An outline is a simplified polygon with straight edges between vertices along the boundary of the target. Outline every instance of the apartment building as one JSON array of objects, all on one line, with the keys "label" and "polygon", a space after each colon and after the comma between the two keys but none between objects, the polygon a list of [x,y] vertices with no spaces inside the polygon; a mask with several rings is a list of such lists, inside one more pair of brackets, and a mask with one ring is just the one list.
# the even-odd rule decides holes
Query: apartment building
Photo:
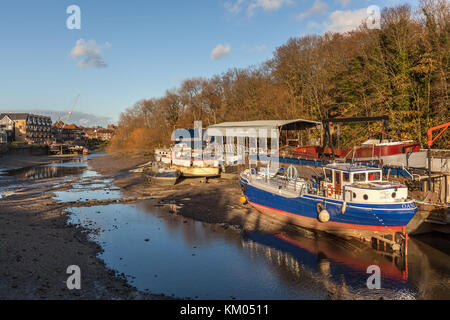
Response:
[{"label": "apartment building", "polygon": [[31,144],[46,144],[50,142],[52,138],[52,134],[51,130],[52,122],[50,117],[25,113],[2,113],[0,116],[0,126],[6,130],[12,132],[12,136],[14,141]]}]

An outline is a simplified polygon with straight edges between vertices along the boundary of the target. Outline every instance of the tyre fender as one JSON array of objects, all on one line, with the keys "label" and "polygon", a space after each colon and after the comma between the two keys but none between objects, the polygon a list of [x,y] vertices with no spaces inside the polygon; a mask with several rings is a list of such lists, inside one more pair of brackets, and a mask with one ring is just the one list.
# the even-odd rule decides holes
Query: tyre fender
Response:
[{"label": "tyre fender", "polygon": [[328,222],[330,220],[330,216],[323,203],[320,202],[316,204],[316,209],[318,216],[318,220],[323,223],[326,222]]},{"label": "tyre fender", "polygon": [[322,212],[325,208],[324,204],[320,202],[319,201],[316,205],[316,211],[319,216],[320,212]]}]

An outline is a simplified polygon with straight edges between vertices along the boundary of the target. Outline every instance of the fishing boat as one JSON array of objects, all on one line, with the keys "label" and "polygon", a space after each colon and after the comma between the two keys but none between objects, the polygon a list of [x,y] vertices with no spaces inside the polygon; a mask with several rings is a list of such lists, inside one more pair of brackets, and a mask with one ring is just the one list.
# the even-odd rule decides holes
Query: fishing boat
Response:
[{"label": "fishing boat", "polygon": [[420,151],[420,143],[413,141],[399,141],[377,140],[368,140],[359,146],[346,149],[335,149],[332,151],[330,147],[323,148],[319,146],[303,146],[297,147],[292,150],[292,156],[299,158],[312,159],[319,159],[323,154],[330,155],[333,151],[335,157],[343,159],[348,158],[352,158],[362,160],[382,159],[386,157],[411,153],[415,153]]},{"label": "fishing boat", "polygon": [[161,168],[155,171],[146,171],[145,174],[146,175],[149,182],[154,183],[168,185],[175,185],[178,181],[180,177],[180,172],[179,170],[171,169]]},{"label": "fishing boat", "polygon": [[259,211],[291,224],[344,236],[353,237],[369,241],[373,238],[381,238],[392,245],[394,249],[400,249],[406,242],[406,226],[418,210],[415,202],[408,199],[408,191],[407,187],[396,182],[382,181],[382,169],[345,163],[335,163],[323,167],[323,178],[306,180],[298,177],[297,168],[291,165],[288,169],[273,173],[266,169],[258,171],[254,168],[245,170],[240,174],[239,181],[246,200]]}]

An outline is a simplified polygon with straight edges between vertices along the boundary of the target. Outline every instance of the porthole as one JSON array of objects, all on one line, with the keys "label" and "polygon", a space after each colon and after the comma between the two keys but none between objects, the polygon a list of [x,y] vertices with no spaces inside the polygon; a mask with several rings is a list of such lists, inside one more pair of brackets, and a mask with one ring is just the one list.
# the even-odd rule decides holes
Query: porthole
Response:
[{"label": "porthole", "polygon": [[394,193],[396,192],[392,193],[392,198],[396,198],[396,193]]},{"label": "porthole", "polygon": [[353,193],[353,198],[356,198],[357,195],[355,194],[357,193]]},{"label": "porthole", "polygon": [[368,198],[368,195],[365,195],[363,196],[364,200],[368,200],[369,196]]}]

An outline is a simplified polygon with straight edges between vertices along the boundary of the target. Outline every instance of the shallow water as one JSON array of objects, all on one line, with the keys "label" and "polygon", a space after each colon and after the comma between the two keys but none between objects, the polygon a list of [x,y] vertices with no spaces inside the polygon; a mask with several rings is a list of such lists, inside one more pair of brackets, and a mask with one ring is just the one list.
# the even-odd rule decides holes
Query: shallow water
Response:
[{"label": "shallow water", "polygon": [[[233,229],[224,230],[221,226],[206,224],[159,211],[149,201],[133,205],[118,204],[87,208],[72,208],[70,222],[97,230],[93,239],[102,245],[104,251],[100,256],[110,268],[126,275],[129,282],[144,291],[197,299],[364,299],[380,299],[450,298],[449,286],[450,272],[448,265],[437,272],[430,262],[423,262],[424,253],[418,247],[418,241],[412,240],[410,247],[410,255],[406,261],[392,259],[387,255],[376,252],[370,248],[350,247],[344,242],[325,237],[319,238],[300,236],[243,234]],[[377,265],[381,268],[382,290],[369,290],[366,283],[369,276],[366,268],[371,265]],[[410,274],[408,269],[417,264],[421,265],[421,271],[428,275],[428,281],[423,281],[423,274]],[[441,258],[443,264],[448,263],[448,256]]]},{"label": "shallow water", "polygon": [[[116,204],[85,208],[72,208],[69,223],[78,224],[92,230],[91,236],[104,250],[100,255],[108,267],[126,275],[128,281],[142,291],[199,299],[381,299],[450,299],[450,240],[432,236],[409,239],[408,257],[404,258],[393,258],[389,255],[377,252],[369,247],[323,235],[318,237],[308,231],[292,235],[283,234],[269,235],[243,233],[234,229],[199,222],[174,214],[170,214],[153,205],[152,200],[134,204]],[[35,181],[39,187],[40,180],[57,185],[72,181],[72,190],[55,192],[55,198],[65,202],[69,201],[120,198],[120,190],[112,185],[112,181],[91,170],[84,162],[73,161],[27,169],[32,171],[15,172],[13,176],[3,176],[4,187],[13,189],[28,181]],[[366,283],[369,276],[367,269],[372,264],[381,268],[381,290],[369,290]]]}]

